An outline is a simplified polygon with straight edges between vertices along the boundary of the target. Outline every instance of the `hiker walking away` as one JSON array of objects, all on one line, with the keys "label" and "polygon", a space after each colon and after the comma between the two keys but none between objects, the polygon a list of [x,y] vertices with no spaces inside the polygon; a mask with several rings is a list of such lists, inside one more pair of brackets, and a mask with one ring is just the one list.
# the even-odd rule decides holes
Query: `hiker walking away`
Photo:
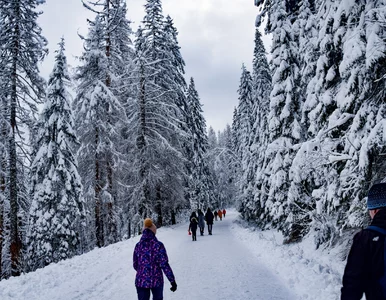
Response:
[{"label": "hiker walking away", "polygon": [[216,222],[218,219],[218,213],[215,209],[214,214],[214,218]]},{"label": "hiker walking away", "polygon": [[354,236],[353,242],[348,256],[343,278],[343,286],[341,289],[341,300],[361,300],[364,293],[367,300],[386,300],[386,264],[385,260],[386,210],[386,183],[380,183],[372,186],[368,192],[367,207],[372,220],[370,226],[362,230]]},{"label": "hiker walking away", "polygon": [[188,231],[192,233],[192,241],[196,241],[197,240],[196,236],[197,238],[196,232],[197,234],[198,220],[198,219],[195,212],[193,212],[190,217],[190,222]]},{"label": "hiker walking away", "polygon": [[210,209],[211,208],[208,208],[206,214],[205,213],[205,218],[208,228],[208,234],[211,235],[212,235],[212,229],[214,216]]},{"label": "hiker walking away", "polygon": [[222,212],[219,208],[218,213],[218,215],[220,219],[221,222],[222,220]]},{"label": "hiker walking away", "polygon": [[164,281],[162,272],[163,272],[171,284],[170,290],[174,292],[177,290],[177,286],[173,272],[169,264],[166,250],[162,242],[158,241],[155,235],[157,229],[150,218],[144,220],[144,227],[140,241],[136,244],[133,255],[133,266],[137,273],[136,274],[135,285],[137,290],[138,300],[150,300],[150,291],[153,296],[153,300],[163,300],[163,295]]},{"label": "hiker walking away", "polygon": [[222,211],[223,215],[224,219],[225,218],[226,212],[225,207]]},{"label": "hiker walking away", "polygon": [[205,217],[202,211],[200,210],[198,210],[198,225],[200,229],[200,235],[202,236],[204,235],[205,221]]}]

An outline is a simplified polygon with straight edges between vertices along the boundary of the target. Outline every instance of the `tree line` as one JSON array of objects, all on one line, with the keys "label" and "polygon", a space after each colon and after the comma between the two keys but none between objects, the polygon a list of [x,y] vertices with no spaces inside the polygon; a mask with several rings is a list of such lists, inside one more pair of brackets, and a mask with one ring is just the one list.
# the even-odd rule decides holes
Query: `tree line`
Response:
[{"label": "tree line", "polygon": [[[385,136],[385,86],[386,62],[385,58],[386,26],[385,1],[329,1],[307,0],[301,1],[255,0],[255,5],[261,8],[256,20],[256,32],[252,74],[243,66],[240,82],[238,106],[234,113],[233,126],[233,146],[240,168],[238,174],[238,206],[243,217],[263,228],[277,228],[283,233],[286,242],[297,242],[309,233],[314,235],[316,247],[336,244],[346,232],[365,225],[368,221],[366,202],[367,191],[372,184],[385,179]],[[273,41],[267,57],[260,30],[262,26]]]},{"label": "tree line", "polygon": [[38,65],[47,55],[47,43],[37,23],[40,0],[1,1],[0,5],[1,97],[0,126],[0,279],[9,278],[88,251],[96,247],[103,247],[140,233],[144,217],[152,217],[158,226],[177,223],[181,211],[220,205],[233,198],[234,189],[229,183],[234,177],[230,155],[231,147],[230,127],[219,136],[210,127],[208,136],[199,96],[192,77],[188,85],[185,80],[184,62],[178,42],[178,32],[170,16],[163,16],[161,0],[146,0],[145,14],[139,29],[134,33],[126,16],[127,8],[125,0],[82,1],[84,8],[93,12],[95,17],[88,21],[88,35],[80,36],[85,47],[73,74],[68,71],[63,37],[59,42],[52,71],[47,82],[40,76]]}]

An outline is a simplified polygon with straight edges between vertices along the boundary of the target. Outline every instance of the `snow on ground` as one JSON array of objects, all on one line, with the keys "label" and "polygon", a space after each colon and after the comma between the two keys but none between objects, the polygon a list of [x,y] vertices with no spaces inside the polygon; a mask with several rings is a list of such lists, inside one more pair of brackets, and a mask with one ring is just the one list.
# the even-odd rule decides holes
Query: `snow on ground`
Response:
[{"label": "snow on ground", "polygon": [[[169,290],[170,286],[165,277],[164,300],[217,300],[224,299],[235,300],[239,299],[252,300],[294,300],[298,299],[329,300],[339,299],[339,292],[344,264],[336,255],[326,253],[321,250],[316,250],[310,239],[295,245],[283,245],[280,235],[273,231],[255,231],[241,226],[236,211],[230,210],[222,221],[215,222],[212,235],[197,236],[197,241],[193,242],[187,232],[188,223],[158,229],[157,238],[164,243],[168,253],[170,264],[175,274],[178,288],[174,294]],[[132,267],[132,255],[134,247],[140,237],[136,237],[101,249],[96,249],[88,253],[47,267],[25,275],[0,282],[0,299],[33,300],[136,300],[136,291],[134,285],[135,272]]]}]

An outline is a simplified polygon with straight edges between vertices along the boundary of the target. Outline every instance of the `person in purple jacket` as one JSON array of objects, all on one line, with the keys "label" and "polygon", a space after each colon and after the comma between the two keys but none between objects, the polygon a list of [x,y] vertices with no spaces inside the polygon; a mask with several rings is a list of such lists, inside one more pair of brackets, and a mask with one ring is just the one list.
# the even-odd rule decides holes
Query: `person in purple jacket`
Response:
[{"label": "person in purple jacket", "polygon": [[144,220],[144,228],[140,241],[136,244],[133,255],[133,266],[137,273],[136,274],[135,284],[138,296],[138,300],[150,300],[150,291],[153,296],[153,300],[163,300],[163,288],[164,286],[163,271],[171,284],[170,290],[174,292],[177,290],[177,286],[173,272],[169,264],[166,250],[162,242],[158,241],[155,235],[156,233],[156,227],[150,218]]}]

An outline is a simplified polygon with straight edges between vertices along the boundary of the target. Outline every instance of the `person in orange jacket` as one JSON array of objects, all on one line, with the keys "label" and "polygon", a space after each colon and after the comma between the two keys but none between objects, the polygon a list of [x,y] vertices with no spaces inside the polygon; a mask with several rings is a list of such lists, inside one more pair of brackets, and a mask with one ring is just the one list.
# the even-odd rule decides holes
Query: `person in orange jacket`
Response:
[{"label": "person in orange jacket", "polygon": [[223,214],[224,219],[225,218],[226,212],[225,207],[222,212]]},{"label": "person in orange jacket", "polygon": [[218,215],[220,219],[221,222],[222,220],[222,212],[219,208],[218,213]]}]

